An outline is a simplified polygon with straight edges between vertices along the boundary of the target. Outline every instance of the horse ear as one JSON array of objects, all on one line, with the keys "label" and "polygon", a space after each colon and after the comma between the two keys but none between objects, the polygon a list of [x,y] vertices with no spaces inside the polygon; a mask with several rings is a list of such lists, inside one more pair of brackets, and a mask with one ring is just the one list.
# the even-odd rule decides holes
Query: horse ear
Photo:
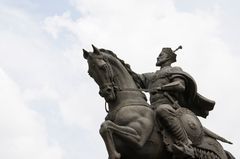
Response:
[{"label": "horse ear", "polygon": [[100,55],[100,53],[99,49],[92,44],[93,50],[94,53],[98,55]]},{"label": "horse ear", "polygon": [[84,49],[83,50],[83,57],[86,59],[88,59],[89,55],[89,52]]}]

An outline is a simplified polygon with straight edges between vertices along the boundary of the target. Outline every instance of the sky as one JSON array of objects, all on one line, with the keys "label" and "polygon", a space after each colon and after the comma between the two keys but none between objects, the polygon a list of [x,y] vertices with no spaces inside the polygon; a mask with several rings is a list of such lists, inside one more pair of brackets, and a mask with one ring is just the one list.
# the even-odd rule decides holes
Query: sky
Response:
[{"label": "sky", "polygon": [[240,131],[239,103],[240,59],[240,30],[240,12],[239,8],[240,2],[236,0],[204,0],[200,1],[186,0],[108,0],[40,0],[0,0],[0,147],[0,158],[9,159],[55,159],[108,158],[104,143],[99,134],[99,128],[106,115],[104,108],[104,99],[98,95],[98,85],[89,77],[87,72],[88,68],[87,63],[83,57],[82,48],[92,52],[91,45],[111,50],[127,63],[129,63],[134,71],[138,73],[153,72],[159,68],[155,67],[156,58],[163,47],[170,47],[174,49],[180,45],[184,48],[178,52],[177,61],[174,65],[179,66],[194,77],[198,86],[198,92],[216,102],[215,108],[206,119],[201,119],[203,125],[211,130],[233,142],[234,145],[222,144],[226,150],[230,151],[236,158],[240,158],[240,141],[239,137]]}]

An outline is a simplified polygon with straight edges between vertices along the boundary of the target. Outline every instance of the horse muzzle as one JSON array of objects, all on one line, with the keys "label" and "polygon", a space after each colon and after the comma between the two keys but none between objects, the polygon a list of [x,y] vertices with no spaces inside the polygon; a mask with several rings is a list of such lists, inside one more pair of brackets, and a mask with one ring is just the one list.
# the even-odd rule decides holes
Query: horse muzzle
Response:
[{"label": "horse muzzle", "polygon": [[115,100],[116,98],[116,96],[114,88],[110,86],[106,86],[103,88],[101,88],[99,92],[100,96],[103,96],[101,97],[105,98],[106,102],[110,102]]}]

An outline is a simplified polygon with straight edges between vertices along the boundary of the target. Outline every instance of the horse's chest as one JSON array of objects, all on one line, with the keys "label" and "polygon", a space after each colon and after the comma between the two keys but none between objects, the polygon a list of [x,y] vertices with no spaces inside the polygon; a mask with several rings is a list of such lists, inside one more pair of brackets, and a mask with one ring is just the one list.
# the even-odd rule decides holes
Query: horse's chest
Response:
[{"label": "horse's chest", "polygon": [[139,113],[131,108],[130,107],[124,108],[124,107],[118,111],[115,116],[115,121],[113,121],[117,124],[122,125],[129,125],[127,124],[131,122],[134,121],[140,117]]},{"label": "horse's chest", "polygon": [[138,106],[132,105],[134,106],[126,106],[121,108],[116,114],[114,120],[115,123],[124,126],[126,126],[130,124],[135,124],[133,123],[138,122],[142,120],[143,119],[147,118],[152,115],[151,114],[152,111],[150,111],[148,110],[150,109],[145,106]]}]

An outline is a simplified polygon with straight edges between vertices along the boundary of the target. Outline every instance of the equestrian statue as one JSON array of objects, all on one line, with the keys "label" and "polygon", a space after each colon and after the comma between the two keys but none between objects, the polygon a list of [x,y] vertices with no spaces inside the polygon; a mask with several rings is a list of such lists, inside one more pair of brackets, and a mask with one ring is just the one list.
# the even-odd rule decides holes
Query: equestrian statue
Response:
[{"label": "equestrian statue", "polygon": [[[173,67],[170,65],[176,61],[176,51],[183,48],[180,46],[173,51],[171,48],[163,48],[157,59],[156,66],[161,68],[155,72],[139,74],[135,73],[122,59],[118,58],[116,54],[109,50],[103,49],[99,49],[92,44],[93,51],[89,52],[83,49],[83,55],[88,63],[88,73],[95,81],[99,87],[99,94],[105,99],[106,103],[105,108],[108,113],[100,128],[100,134],[104,140],[109,157],[109,159],[235,159],[231,153],[223,149],[219,141],[231,144],[231,142],[211,131],[203,126],[197,116],[206,118],[211,110],[214,108],[215,102],[204,97],[197,92],[197,86],[195,81],[192,76],[185,72],[179,67]],[[147,101],[147,98],[143,92],[148,92],[150,95],[150,105]]]}]

